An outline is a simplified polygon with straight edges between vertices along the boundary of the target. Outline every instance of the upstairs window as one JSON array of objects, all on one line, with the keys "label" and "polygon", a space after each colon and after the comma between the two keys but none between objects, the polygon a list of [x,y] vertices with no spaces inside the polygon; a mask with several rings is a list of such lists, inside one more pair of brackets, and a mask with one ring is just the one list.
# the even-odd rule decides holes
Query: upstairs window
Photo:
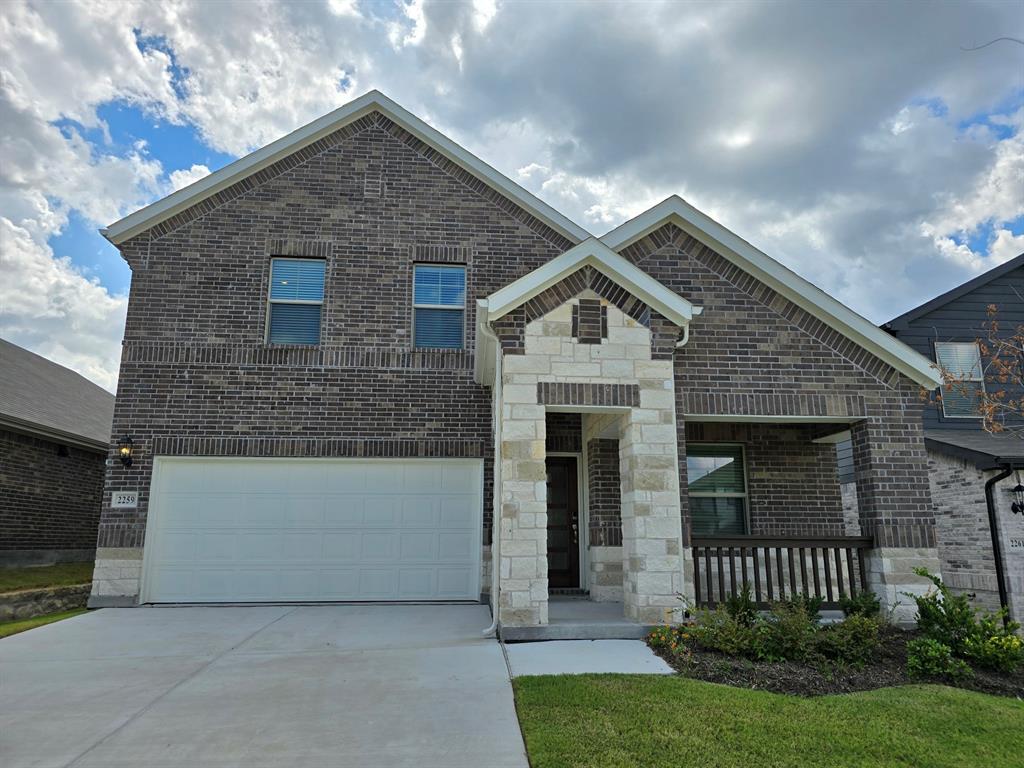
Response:
[{"label": "upstairs window", "polygon": [[943,415],[948,418],[980,418],[979,406],[984,386],[984,378],[979,347],[976,342],[961,343],[947,342],[935,342],[936,360],[940,367],[958,380],[955,384],[942,386],[941,397]]},{"label": "upstairs window", "polygon": [[273,258],[271,264],[271,273],[267,341],[272,344],[305,345],[317,345],[320,341],[322,305],[324,292],[325,262],[317,259]]},{"label": "upstairs window", "polygon": [[413,336],[415,348],[460,349],[464,347],[465,300],[466,267],[418,264],[414,266],[413,295]]},{"label": "upstairs window", "polygon": [[687,444],[686,451],[688,492],[692,534],[699,537],[730,536],[746,535],[747,531],[747,498],[742,447],[738,445],[712,444]]}]

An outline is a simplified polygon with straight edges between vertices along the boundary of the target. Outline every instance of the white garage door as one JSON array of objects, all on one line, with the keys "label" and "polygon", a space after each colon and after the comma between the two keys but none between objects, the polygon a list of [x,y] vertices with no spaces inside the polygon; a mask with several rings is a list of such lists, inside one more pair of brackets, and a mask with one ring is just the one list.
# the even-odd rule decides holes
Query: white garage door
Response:
[{"label": "white garage door", "polygon": [[144,555],[143,602],[350,601],[479,600],[480,591],[482,465],[480,461],[446,460],[192,459],[156,458]]}]

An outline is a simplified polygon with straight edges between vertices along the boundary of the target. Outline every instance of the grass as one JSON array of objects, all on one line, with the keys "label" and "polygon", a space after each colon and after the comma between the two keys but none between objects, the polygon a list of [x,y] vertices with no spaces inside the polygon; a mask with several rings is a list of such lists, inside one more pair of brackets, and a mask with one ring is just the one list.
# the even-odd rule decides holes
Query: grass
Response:
[{"label": "grass", "polygon": [[17,568],[0,568],[0,593],[26,589],[83,584],[88,583],[92,580],[93,562],[82,562],[80,563],[63,563],[49,566]]},{"label": "grass", "polygon": [[815,698],[804,698],[724,686],[671,676],[585,675],[517,678],[514,682],[517,708],[532,768],[628,768],[759,766],[900,766],[931,767],[975,765],[1019,767],[1024,748],[1024,702],[941,686],[918,685]]},{"label": "grass", "polygon": [[86,612],[86,608],[80,608],[67,611],[43,615],[30,618],[0,623],[0,638],[2,638],[41,626],[63,620]]}]

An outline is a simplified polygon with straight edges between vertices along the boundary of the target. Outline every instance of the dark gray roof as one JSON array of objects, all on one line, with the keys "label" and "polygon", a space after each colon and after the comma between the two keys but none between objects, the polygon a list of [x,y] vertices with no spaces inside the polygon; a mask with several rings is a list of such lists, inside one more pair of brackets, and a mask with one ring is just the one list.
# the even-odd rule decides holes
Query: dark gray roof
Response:
[{"label": "dark gray roof", "polygon": [[1006,465],[1024,466],[1024,435],[1017,433],[1006,433],[994,434],[980,430],[957,430],[925,429],[926,447],[939,452],[973,461],[978,468],[985,469]]},{"label": "dark gray roof", "polygon": [[110,393],[71,370],[0,338],[0,422],[56,438],[64,436],[101,447],[109,445],[115,398]]},{"label": "dark gray roof", "polygon": [[998,266],[896,317],[881,326],[884,330],[900,330],[905,328],[906,324],[973,291],[982,286],[1024,265],[1024,252]]}]

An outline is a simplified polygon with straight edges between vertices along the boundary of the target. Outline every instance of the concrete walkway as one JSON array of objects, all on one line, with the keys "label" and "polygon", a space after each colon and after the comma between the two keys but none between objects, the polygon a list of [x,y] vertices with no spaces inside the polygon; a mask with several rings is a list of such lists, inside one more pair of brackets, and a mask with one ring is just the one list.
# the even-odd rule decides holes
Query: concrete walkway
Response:
[{"label": "concrete walkway", "polygon": [[654,654],[645,642],[637,640],[577,640],[505,644],[506,651],[513,676],[600,673],[623,674],[673,674],[674,670],[663,660]]},{"label": "concrete walkway", "polygon": [[420,768],[527,766],[505,662],[498,642],[479,636],[490,617],[484,606],[271,606],[105,609],[0,640],[0,763],[7,768],[108,768],[264,766],[416,766]]}]

